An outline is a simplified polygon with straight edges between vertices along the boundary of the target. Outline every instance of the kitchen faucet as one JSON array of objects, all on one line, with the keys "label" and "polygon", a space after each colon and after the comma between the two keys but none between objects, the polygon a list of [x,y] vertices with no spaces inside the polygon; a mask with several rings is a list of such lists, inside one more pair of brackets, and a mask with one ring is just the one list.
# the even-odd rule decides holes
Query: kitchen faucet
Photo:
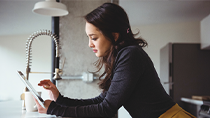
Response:
[{"label": "kitchen faucet", "polygon": [[30,63],[32,63],[32,58],[31,60],[32,56],[31,57],[32,53],[32,47],[31,49],[32,42],[35,38],[41,35],[46,35],[50,36],[54,40],[56,48],[56,52],[55,67],[55,71],[54,75],[55,74],[53,78],[55,80],[60,80],[61,78],[59,74],[60,72],[61,74],[61,70],[59,68],[59,47],[58,38],[56,34],[51,34],[53,33],[49,30],[40,30],[36,32],[35,32],[31,35],[30,36],[27,41],[26,46],[26,78],[24,78],[28,80],[29,78],[29,73],[45,73],[43,72],[31,72]]},{"label": "kitchen faucet", "polygon": [[[31,48],[33,40],[37,37],[41,35],[46,35],[50,36],[54,40],[56,48],[56,52],[55,67],[55,71],[54,75],[55,74],[53,78],[55,80],[60,80],[61,78],[59,74],[60,73],[62,73],[62,70],[59,69],[59,46],[58,39],[57,35],[53,34],[52,33],[50,30],[40,30],[36,32],[35,32],[31,35],[30,36],[27,41],[26,46],[26,77],[24,79],[28,80],[29,78],[29,73],[47,73],[45,72],[31,72],[30,63],[32,63],[32,48]],[[22,94],[21,95],[21,99],[23,100],[22,109],[25,109],[25,100],[24,95],[25,97],[24,93]],[[24,90],[24,92],[29,91],[27,87],[25,87]],[[64,62],[63,65],[64,67]]]}]

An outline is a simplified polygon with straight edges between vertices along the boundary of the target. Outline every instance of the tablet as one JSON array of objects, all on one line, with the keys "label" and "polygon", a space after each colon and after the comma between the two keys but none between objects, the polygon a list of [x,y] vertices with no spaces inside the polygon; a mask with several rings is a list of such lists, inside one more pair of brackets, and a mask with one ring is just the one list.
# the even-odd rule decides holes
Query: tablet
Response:
[{"label": "tablet", "polygon": [[41,97],[33,87],[28,80],[26,80],[24,75],[21,71],[17,71],[19,76],[20,76],[20,78],[22,81],[33,95],[35,98],[43,108],[45,108],[44,105],[44,101]]}]

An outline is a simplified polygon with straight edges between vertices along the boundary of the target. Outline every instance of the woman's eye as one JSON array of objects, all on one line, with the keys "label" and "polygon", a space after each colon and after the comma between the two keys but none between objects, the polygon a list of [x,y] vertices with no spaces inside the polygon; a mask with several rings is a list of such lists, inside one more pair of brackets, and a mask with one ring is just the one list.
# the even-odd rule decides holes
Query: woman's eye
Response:
[{"label": "woman's eye", "polygon": [[92,38],[93,41],[94,39],[94,41],[98,39],[96,38]]}]

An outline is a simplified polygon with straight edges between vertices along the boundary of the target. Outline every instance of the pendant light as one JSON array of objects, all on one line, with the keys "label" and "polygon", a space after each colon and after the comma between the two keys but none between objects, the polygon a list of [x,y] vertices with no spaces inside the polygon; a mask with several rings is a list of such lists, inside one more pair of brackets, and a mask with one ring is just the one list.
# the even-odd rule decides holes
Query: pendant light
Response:
[{"label": "pendant light", "polygon": [[35,13],[43,15],[52,16],[63,16],[68,15],[69,11],[68,13],[67,7],[63,4],[59,2],[56,2],[56,0],[47,0],[45,1],[38,2],[34,5],[34,9],[32,11]]}]

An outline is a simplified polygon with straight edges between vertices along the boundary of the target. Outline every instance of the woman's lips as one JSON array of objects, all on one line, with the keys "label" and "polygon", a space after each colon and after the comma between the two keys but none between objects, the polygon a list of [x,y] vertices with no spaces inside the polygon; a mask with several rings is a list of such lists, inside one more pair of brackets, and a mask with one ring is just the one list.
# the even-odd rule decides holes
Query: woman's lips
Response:
[{"label": "woman's lips", "polygon": [[98,51],[94,49],[93,48],[93,52],[96,53]]}]

